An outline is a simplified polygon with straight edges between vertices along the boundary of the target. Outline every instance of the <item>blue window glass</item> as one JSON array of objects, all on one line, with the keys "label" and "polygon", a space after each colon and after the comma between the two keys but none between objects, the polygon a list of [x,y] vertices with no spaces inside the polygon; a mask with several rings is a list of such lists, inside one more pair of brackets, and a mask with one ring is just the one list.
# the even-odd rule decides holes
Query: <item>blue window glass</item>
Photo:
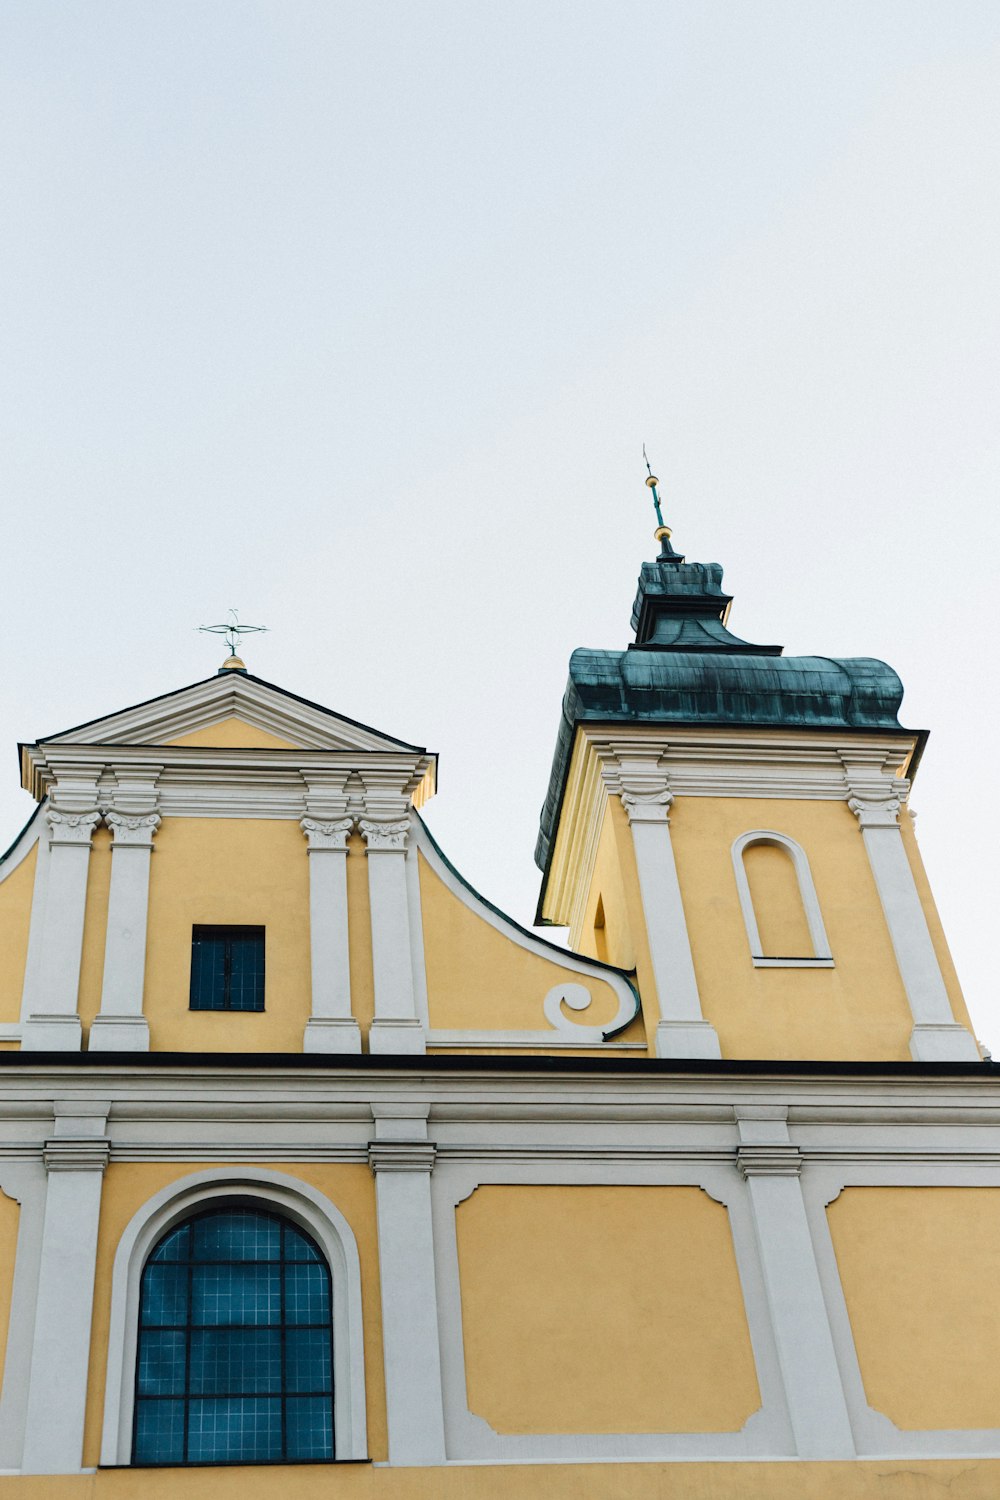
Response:
[{"label": "blue window glass", "polygon": [[174,1228],[160,1240],[144,1267],[141,1283],[133,1462],[167,1465],[330,1460],[334,1457],[331,1296],[330,1270],[316,1244],[301,1230],[277,1216],[248,1206],[209,1210]]},{"label": "blue window glass", "polygon": [[193,928],[190,997],[190,1008],[194,1010],[235,1011],[264,1011],[265,953],[265,931],[263,927],[210,926],[198,925]]}]

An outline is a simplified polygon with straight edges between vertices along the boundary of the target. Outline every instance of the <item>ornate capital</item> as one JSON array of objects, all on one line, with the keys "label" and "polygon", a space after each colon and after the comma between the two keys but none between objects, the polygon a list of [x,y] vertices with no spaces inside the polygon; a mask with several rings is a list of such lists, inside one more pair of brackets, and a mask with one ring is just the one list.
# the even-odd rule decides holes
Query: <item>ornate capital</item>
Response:
[{"label": "ornate capital", "polygon": [[667,786],[658,788],[624,789],[620,793],[622,803],[630,823],[669,823],[669,809],[673,800],[673,795]]},{"label": "ornate capital", "polygon": [[305,816],[300,822],[300,826],[308,841],[308,852],[337,851],[347,851],[349,838],[354,826],[354,819],[350,817],[329,821]]},{"label": "ornate capital", "polygon": [[405,852],[410,825],[408,819],[389,822],[378,822],[362,818],[359,822],[359,828],[366,841],[368,852]]},{"label": "ornate capital", "polygon": [[889,796],[876,800],[866,797],[851,796],[848,800],[848,807],[857,817],[861,828],[898,826],[901,802],[897,796]]},{"label": "ornate capital", "polygon": [[110,809],[105,815],[105,822],[112,832],[114,848],[127,847],[151,848],[156,830],[162,820],[156,812],[137,815],[126,814]]},{"label": "ornate capital", "polygon": [[103,1173],[108,1163],[111,1146],[106,1139],[86,1137],[77,1138],[67,1137],[46,1140],[41,1156],[47,1173],[58,1171],[97,1171]]},{"label": "ornate capital", "polygon": [[383,1171],[415,1171],[430,1172],[433,1168],[437,1149],[435,1144],[425,1139],[419,1140],[371,1140],[368,1145],[368,1159],[371,1170],[376,1173]]},{"label": "ornate capital", "polygon": [[62,845],[89,846],[92,833],[100,819],[101,813],[97,808],[85,812],[69,813],[50,808],[46,814],[46,819],[50,827],[50,845]]},{"label": "ornate capital", "polygon": [[737,1167],[744,1179],[754,1176],[799,1176],[802,1168],[802,1154],[796,1146],[789,1144],[755,1144],[739,1146],[737,1153]]}]

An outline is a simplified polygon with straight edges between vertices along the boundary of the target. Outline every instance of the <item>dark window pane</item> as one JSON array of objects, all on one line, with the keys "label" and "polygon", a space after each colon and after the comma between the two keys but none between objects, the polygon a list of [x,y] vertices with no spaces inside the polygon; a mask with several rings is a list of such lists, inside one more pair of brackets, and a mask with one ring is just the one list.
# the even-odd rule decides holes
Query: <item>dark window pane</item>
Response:
[{"label": "dark window pane", "polygon": [[285,1321],[290,1324],[305,1324],[328,1323],[330,1318],[329,1299],[329,1277],[325,1266],[321,1264],[304,1263],[287,1265],[284,1269],[285,1285]]},{"label": "dark window pane", "polygon": [[137,1388],[139,1396],[184,1395],[187,1335],[184,1330],[158,1331],[147,1329],[142,1336],[138,1365]]},{"label": "dark window pane", "polygon": [[189,1463],[200,1463],[268,1460],[282,1458],[281,1409],[280,1399],[238,1398],[212,1400],[192,1399],[189,1406],[188,1459]]},{"label": "dark window pane", "polygon": [[193,1258],[198,1261],[278,1261],[281,1254],[281,1226],[279,1221],[266,1215],[246,1210],[206,1214],[194,1222]]},{"label": "dark window pane", "polygon": [[263,927],[213,927],[201,925],[193,928],[190,1000],[190,1008],[200,1010],[260,1011],[264,1009],[265,932]]},{"label": "dark window pane", "polygon": [[171,1229],[151,1253],[141,1277],[133,1454],[138,1463],[243,1463],[295,1459],[319,1461],[333,1458],[333,1390],[329,1267],[308,1235],[274,1214],[248,1206],[218,1207]]},{"label": "dark window pane", "polygon": [[317,1328],[288,1328],[285,1335],[286,1341],[286,1390],[290,1392],[316,1394],[330,1391],[332,1378],[331,1363],[331,1340],[329,1327]]},{"label": "dark window pane", "polygon": [[284,1245],[283,1253],[287,1261],[314,1261],[323,1262],[323,1258],[315,1244],[304,1235],[286,1222],[283,1227]]},{"label": "dark window pane", "polygon": [[192,1330],[190,1382],[191,1393],[227,1395],[282,1394],[281,1329],[232,1329]]},{"label": "dark window pane", "polygon": [[195,1265],[192,1274],[192,1323],[202,1326],[261,1325],[278,1324],[281,1319],[279,1265],[265,1264],[217,1264]]},{"label": "dark window pane", "polygon": [[289,1398],[286,1403],[286,1458],[303,1460],[308,1459],[319,1460],[333,1458],[332,1405],[327,1397],[313,1398]]},{"label": "dark window pane", "polygon": [[230,952],[229,1001],[231,1009],[244,1011],[263,1009],[264,955],[263,936],[232,941]]},{"label": "dark window pane", "polygon": [[140,1400],[136,1403],[134,1456],[136,1462],[178,1464],[183,1462],[184,1414],[184,1402],[180,1400]]},{"label": "dark window pane", "polygon": [[190,1252],[190,1224],[183,1224],[178,1228],[166,1235],[153,1252],[149,1260],[158,1262],[188,1260]]},{"label": "dark window pane", "polygon": [[186,1265],[167,1263],[148,1264],[142,1281],[141,1315],[144,1326],[184,1325],[188,1315],[188,1269]]}]

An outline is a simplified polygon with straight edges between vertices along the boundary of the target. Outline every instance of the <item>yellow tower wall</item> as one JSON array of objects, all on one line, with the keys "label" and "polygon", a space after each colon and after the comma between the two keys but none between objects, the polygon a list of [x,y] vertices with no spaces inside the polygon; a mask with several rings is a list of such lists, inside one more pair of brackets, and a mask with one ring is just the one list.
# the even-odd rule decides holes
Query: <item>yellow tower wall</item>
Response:
[{"label": "yellow tower wall", "polygon": [[36,845],[0,883],[0,1022],[15,1023],[19,1020],[27,953],[30,921],[38,849]]}]

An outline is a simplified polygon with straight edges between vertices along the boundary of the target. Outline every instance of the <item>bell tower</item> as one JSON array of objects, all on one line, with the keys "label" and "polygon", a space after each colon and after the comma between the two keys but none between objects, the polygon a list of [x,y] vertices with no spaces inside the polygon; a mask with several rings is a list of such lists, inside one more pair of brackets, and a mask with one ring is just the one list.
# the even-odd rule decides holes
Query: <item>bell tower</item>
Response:
[{"label": "bell tower", "polygon": [[780,646],[748,643],[731,632],[720,564],[691,562],[675,550],[662,516],[657,478],[649,472],[660,554],[641,568],[631,622],[636,639],[625,649],[574,651],[535,857],[543,875],[538,920],[568,927],[574,949],[636,970],[651,1049],[663,1057],[976,1061],[979,1053],[913,833],[907,799],[928,734],[904,728],[897,718],[904,687],[891,666],[872,658],[785,657]]}]

